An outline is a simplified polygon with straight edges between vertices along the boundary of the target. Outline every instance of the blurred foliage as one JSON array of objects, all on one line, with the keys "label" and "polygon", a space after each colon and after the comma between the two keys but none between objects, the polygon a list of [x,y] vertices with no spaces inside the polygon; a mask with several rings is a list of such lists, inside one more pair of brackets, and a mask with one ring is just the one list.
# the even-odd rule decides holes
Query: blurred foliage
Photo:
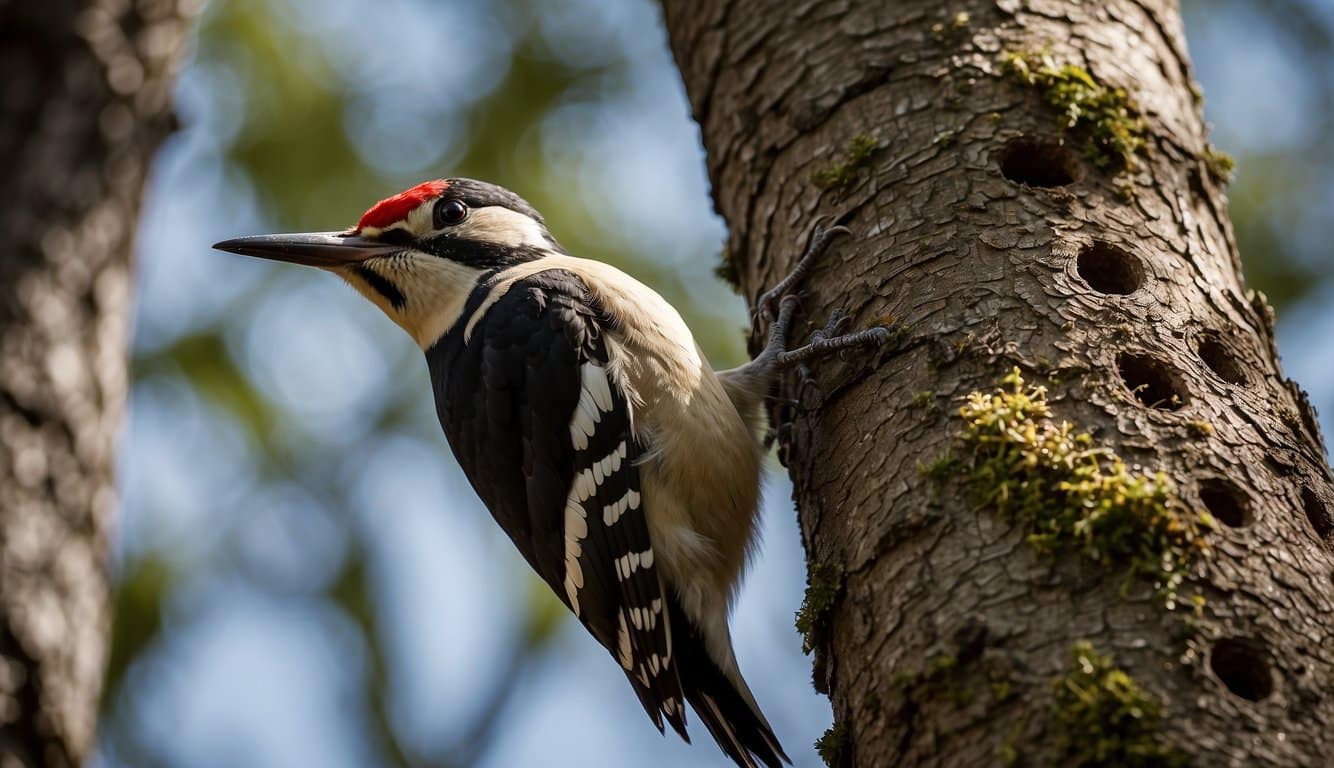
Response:
[{"label": "blurred foliage", "polygon": [[239,133],[228,150],[231,160],[244,170],[276,222],[299,229],[338,229],[337,222],[354,220],[352,215],[331,219],[344,205],[353,209],[364,200],[365,192],[380,185],[372,170],[359,162],[346,132],[339,130],[348,98],[317,44],[272,15],[272,4],[255,0],[226,0],[210,4],[199,34],[198,63],[202,66],[226,67],[238,75],[245,88],[245,114]]},{"label": "blurred foliage", "polygon": [[184,334],[167,347],[151,355],[136,358],[132,373],[137,380],[152,376],[174,374],[182,376],[198,393],[223,408],[261,442],[272,433],[277,423],[277,417],[272,407],[254,387],[228,351],[221,336],[215,332]]},{"label": "blurred foliage", "polygon": [[[1334,5],[1325,0],[1183,0],[1183,13],[1198,76],[1204,83],[1206,114],[1218,124],[1215,133],[1227,136],[1217,147],[1236,158],[1236,179],[1229,188],[1230,210],[1248,286],[1263,291],[1280,311],[1312,293],[1334,270],[1328,250],[1320,245],[1334,241],[1334,122]],[[1276,110],[1256,102],[1275,93],[1286,103]],[[1277,75],[1284,78],[1283,82],[1266,81]],[[1247,121],[1254,127],[1240,130]]]},{"label": "blurred foliage", "polygon": [[[204,83],[220,123],[186,128],[212,142],[227,181],[252,198],[266,231],[335,229],[353,222],[370,203],[425,178],[467,175],[504,184],[530,199],[570,251],[619,265],[651,284],[682,310],[712,360],[729,365],[743,356],[740,304],[721,305],[705,287],[718,252],[694,253],[689,271],[648,250],[614,210],[616,201],[572,144],[597,138],[612,147],[619,138],[600,110],[644,96],[633,45],[662,40],[662,31],[605,29],[586,16],[599,0],[477,0],[373,2],[302,0],[213,0],[201,20],[189,72]],[[133,363],[137,394],[169,381],[188,387],[206,416],[197,427],[222,448],[233,430],[241,435],[256,477],[254,489],[238,481],[218,488],[239,495],[217,510],[214,499],[195,500],[201,508],[227,517],[198,522],[216,540],[208,547],[129,541],[122,546],[112,650],[108,666],[102,758],[111,765],[175,765],[176,756],[133,695],[180,624],[190,622],[200,581],[232,582],[335,610],[359,638],[365,678],[348,709],[363,717],[367,759],[385,766],[467,766],[481,762],[497,738],[494,729],[523,676],[542,665],[568,616],[543,584],[527,576],[521,619],[506,643],[495,647],[499,673],[471,700],[472,711],[427,748],[406,743],[392,705],[389,634],[371,575],[374,555],[357,516],[344,454],[365,458],[310,436],[309,425],[256,381],[237,331],[264,301],[289,287],[270,266],[253,292],[234,301],[203,327],[185,328],[162,343],[137,346]],[[1330,181],[1334,176],[1334,55],[1329,8],[1319,0],[1290,0],[1270,6],[1253,0],[1184,0],[1188,31],[1208,91],[1210,60],[1236,56],[1215,41],[1264,40],[1270,54],[1295,61],[1306,110],[1279,117],[1309,123],[1294,146],[1252,146],[1223,138],[1219,147],[1238,159],[1231,208],[1250,286],[1265,291],[1277,305],[1298,301],[1332,271],[1325,246],[1334,239]],[[283,483],[298,486],[347,541],[345,553],[333,545],[328,576],[286,584],[255,564],[240,541],[250,513],[269,504],[262,495]],[[358,426],[358,444],[406,432],[442,443],[429,415],[420,361],[406,339],[386,357],[393,373]],[[405,28],[420,14],[427,32],[453,29],[436,16],[469,13],[468,39],[440,40],[428,65],[394,50],[422,30]],[[228,743],[223,764],[253,764],[247,746]],[[294,546],[315,547],[303,534],[294,535]],[[389,20],[375,18],[392,6],[400,10]],[[126,520],[145,515],[142,509],[126,509]],[[190,457],[201,470],[213,457]],[[282,537],[260,532],[261,542]]]},{"label": "blurred foliage", "polygon": [[120,576],[114,598],[110,656],[103,690],[104,706],[109,693],[119,691],[124,673],[130,662],[149,647],[163,627],[162,600],[177,579],[169,565],[159,558],[149,555],[133,561]]}]

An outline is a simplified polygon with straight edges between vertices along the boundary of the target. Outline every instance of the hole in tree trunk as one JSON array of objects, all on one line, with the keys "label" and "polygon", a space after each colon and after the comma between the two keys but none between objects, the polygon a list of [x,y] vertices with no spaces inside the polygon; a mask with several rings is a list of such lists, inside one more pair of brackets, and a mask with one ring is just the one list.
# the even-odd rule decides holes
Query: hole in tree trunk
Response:
[{"label": "hole in tree trunk", "polygon": [[1224,381],[1231,384],[1238,385],[1245,384],[1247,380],[1241,365],[1228,347],[1216,337],[1209,336],[1204,338],[1199,344],[1198,353],[1208,368]]},{"label": "hole in tree trunk", "polygon": [[1144,270],[1138,259],[1117,247],[1101,242],[1096,242],[1080,251],[1077,260],[1077,271],[1092,289],[1101,293],[1123,295],[1132,293],[1142,285],[1144,278]]},{"label": "hole in tree trunk", "polygon": [[1188,398],[1183,385],[1165,364],[1147,355],[1124,353],[1118,356],[1117,363],[1118,370],[1123,381],[1132,394],[1143,404],[1153,408],[1165,410],[1176,410],[1186,403]]},{"label": "hole in tree trunk", "polygon": [[1264,651],[1256,644],[1250,641],[1233,638],[1218,640],[1210,655],[1210,666],[1214,673],[1234,695],[1252,701],[1259,701],[1269,696],[1273,691],[1273,680]]},{"label": "hole in tree trunk", "polygon": [[1334,543],[1334,522],[1331,518],[1328,509],[1312,488],[1305,486],[1302,490],[1302,500],[1305,513],[1318,539],[1327,546]]},{"label": "hole in tree trunk", "polygon": [[1020,138],[1010,141],[1000,153],[1000,168],[1004,177],[1012,181],[1034,187],[1058,187],[1067,185],[1082,179],[1084,172],[1077,153],[1062,144],[1028,138]]},{"label": "hole in tree trunk", "polygon": [[1248,526],[1254,522],[1249,500],[1244,492],[1232,482],[1221,478],[1208,478],[1200,481],[1199,494],[1201,501],[1212,516],[1227,526],[1236,528]]}]

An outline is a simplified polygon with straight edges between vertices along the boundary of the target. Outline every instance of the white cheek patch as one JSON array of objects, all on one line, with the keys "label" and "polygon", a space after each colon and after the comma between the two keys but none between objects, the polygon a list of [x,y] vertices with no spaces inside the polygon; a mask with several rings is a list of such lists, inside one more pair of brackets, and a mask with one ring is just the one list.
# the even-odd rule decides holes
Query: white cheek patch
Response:
[{"label": "white cheek patch", "polygon": [[359,264],[361,268],[373,271],[395,286],[404,297],[403,306],[395,307],[354,270],[343,268],[335,271],[397,324],[410,334],[423,350],[428,349],[446,333],[460,317],[467,299],[483,274],[483,270],[438,257],[411,251],[384,259],[373,259]]}]

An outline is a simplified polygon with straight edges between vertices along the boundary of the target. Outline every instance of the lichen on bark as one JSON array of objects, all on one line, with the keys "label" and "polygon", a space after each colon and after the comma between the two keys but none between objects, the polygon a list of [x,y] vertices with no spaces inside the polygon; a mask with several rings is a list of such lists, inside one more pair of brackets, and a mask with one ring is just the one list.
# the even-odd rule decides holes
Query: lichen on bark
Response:
[{"label": "lichen on bark", "polygon": [[858,171],[868,166],[879,145],[875,138],[866,134],[860,133],[851,138],[839,161],[832,165],[813,172],[810,176],[811,183],[822,189],[833,189],[847,185],[855,179]]},{"label": "lichen on bark", "polygon": [[1036,89],[1047,103],[1060,114],[1060,128],[1083,142],[1085,156],[1097,167],[1104,170],[1117,171],[1133,168],[1135,154],[1145,146],[1145,123],[1135,102],[1124,89],[1106,85],[1095,78],[1085,67],[1056,61],[1049,51],[1026,52],[1008,51],[1001,56],[1004,67],[1021,82]]},{"label": "lichen on bark", "polygon": [[1066,421],[1055,421],[1044,386],[1028,384],[1017,366],[1001,380],[999,390],[971,392],[957,414],[963,423],[955,437],[963,459],[931,470],[938,477],[958,469],[977,503],[996,510],[1006,521],[1025,527],[1030,545],[1047,556],[1069,549],[1105,566],[1125,568],[1126,577],[1149,576],[1168,609],[1177,607],[1178,590],[1192,561],[1208,552],[1205,534],[1216,526],[1208,512],[1192,510],[1184,503],[1171,479],[1163,471],[1132,470],[1116,452]]},{"label": "lichen on bark", "polygon": [[1188,768],[1190,760],[1162,740],[1161,731],[1163,715],[1161,702],[1148,692],[1110,657],[1098,652],[1089,641],[1079,641],[1071,648],[1071,668],[1052,682],[1051,728],[1053,752],[1052,765],[1071,768]]}]

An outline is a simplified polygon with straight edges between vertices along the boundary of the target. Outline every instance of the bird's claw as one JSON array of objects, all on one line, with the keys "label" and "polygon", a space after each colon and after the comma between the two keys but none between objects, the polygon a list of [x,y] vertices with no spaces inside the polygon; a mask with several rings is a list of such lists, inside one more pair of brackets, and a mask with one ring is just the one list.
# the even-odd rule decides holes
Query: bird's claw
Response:
[{"label": "bird's claw", "polygon": [[811,341],[816,341],[821,340],[839,335],[839,330],[848,323],[851,318],[843,307],[838,307],[831,311],[830,315],[824,328],[816,331],[812,335]]},{"label": "bird's claw", "polygon": [[850,229],[841,225],[834,225],[824,229],[823,223],[829,219],[826,215],[817,219],[813,227],[805,250],[789,274],[757,299],[755,313],[758,319],[766,323],[772,321],[776,316],[780,303],[789,296],[794,295],[794,290],[810,271],[818,259],[826,253],[834,238],[853,234]]}]

